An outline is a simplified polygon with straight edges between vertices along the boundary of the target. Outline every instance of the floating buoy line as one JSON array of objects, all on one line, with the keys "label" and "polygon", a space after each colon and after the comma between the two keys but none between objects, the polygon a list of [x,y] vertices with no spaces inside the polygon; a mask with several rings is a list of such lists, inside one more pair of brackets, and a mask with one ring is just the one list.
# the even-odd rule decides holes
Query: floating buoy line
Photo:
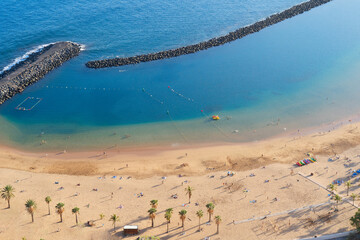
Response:
[{"label": "floating buoy line", "polygon": [[147,91],[146,92],[145,88],[142,88],[142,92],[144,92],[146,94],[155,101],[161,104],[164,104],[164,102],[156,98],[151,94]]},{"label": "floating buoy line", "polygon": [[45,88],[54,89],[65,89],[80,90],[97,91],[95,90],[100,91],[121,91],[121,88],[95,88],[81,87],[65,86],[45,86]]},{"label": "floating buoy line", "polygon": [[188,142],[185,136],[180,130],[177,126],[175,121],[173,119],[171,115],[169,110],[167,110],[166,113],[171,121],[171,122],[175,128],[179,133],[182,137],[185,142]]},{"label": "floating buoy line", "polygon": [[[92,91],[120,91],[123,89],[119,88],[109,88],[93,87],[89,87],[67,86],[52,86],[46,85],[45,88],[52,89],[67,89],[71,90]],[[179,97],[185,101],[192,103],[197,105],[197,108],[201,109],[201,105],[198,103],[192,98],[186,96],[180,92],[177,91],[173,88],[169,86],[167,87],[175,96]],[[230,137],[217,125],[215,120],[221,120],[219,119],[221,118],[217,116],[219,115],[213,115],[217,117],[215,119],[211,116],[205,114],[204,110],[199,110],[202,114],[207,120],[211,120],[211,124],[223,135],[228,138]],[[142,88],[141,91],[154,101],[160,104],[161,105],[165,105],[165,101],[161,100],[153,95],[151,92],[144,88]],[[184,140],[186,142],[188,142],[185,136],[180,130],[176,124],[176,122],[172,117],[169,110],[167,108],[166,113],[166,114],[169,118],[172,124],[176,129]],[[31,109],[37,105],[38,104],[34,105]],[[19,106],[21,107],[22,102]]]},{"label": "floating buoy line", "polygon": [[175,94],[180,97],[190,102],[195,102],[194,99],[187,97],[180,93],[174,90],[174,89],[169,86],[168,85],[168,89]]}]

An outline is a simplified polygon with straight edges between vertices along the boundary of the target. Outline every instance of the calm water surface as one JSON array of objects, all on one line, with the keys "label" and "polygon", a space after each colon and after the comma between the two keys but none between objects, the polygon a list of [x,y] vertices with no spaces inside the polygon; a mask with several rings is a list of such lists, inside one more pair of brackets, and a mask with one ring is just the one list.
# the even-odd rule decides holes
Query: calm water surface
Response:
[{"label": "calm water surface", "polygon": [[[87,49],[78,57],[68,62],[0,107],[0,137],[3,144],[36,151],[49,150],[118,147],[134,145],[161,144],[175,146],[197,142],[233,142],[258,140],[284,132],[284,127],[288,131],[334,121],[359,112],[359,107],[355,103],[359,101],[360,43],[360,2],[355,0],[342,1],[336,0],[306,13],[229,44],[194,54],[171,59],[130,66],[98,70],[88,69],[83,65],[86,61],[104,57],[124,56],[162,50],[194,43],[218,36],[301,2],[297,1],[226,1],[221,4],[217,1],[185,1],[162,3],[155,1],[116,1],[105,4],[101,2],[69,1],[55,3],[48,1],[19,2],[7,1],[0,3],[0,23],[6,27],[0,28],[0,67],[4,67],[14,59],[37,45],[62,40],[69,40],[85,44]],[[14,109],[28,97],[42,98],[41,102],[31,111],[19,111]],[[216,122],[209,121],[209,117],[214,114],[220,115],[221,120]],[[32,102],[26,101],[25,106],[31,106]],[[40,145],[43,139],[47,144]]]}]

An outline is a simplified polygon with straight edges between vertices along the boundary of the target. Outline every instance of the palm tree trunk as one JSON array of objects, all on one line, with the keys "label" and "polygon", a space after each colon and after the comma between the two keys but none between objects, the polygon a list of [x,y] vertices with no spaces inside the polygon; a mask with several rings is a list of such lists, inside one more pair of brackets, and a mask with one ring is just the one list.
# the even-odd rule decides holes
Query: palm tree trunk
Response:
[{"label": "palm tree trunk", "polygon": [[209,222],[211,222],[211,213],[209,213]]},{"label": "palm tree trunk", "polygon": [[167,234],[169,231],[169,220],[167,223]]},{"label": "palm tree trunk", "polygon": [[62,215],[61,213],[60,216],[60,222],[63,222]]},{"label": "palm tree trunk", "polygon": [[8,201],[8,208],[10,208],[10,199],[6,200]]},{"label": "palm tree trunk", "polygon": [[152,217],[151,221],[152,219],[152,227],[154,227],[154,219]]},{"label": "palm tree trunk", "polygon": [[115,221],[114,223],[114,233],[115,231]]},{"label": "palm tree trunk", "polygon": [[77,214],[75,214],[76,218],[76,223],[78,226],[78,218]]},{"label": "palm tree trunk", "polygon": [[189,195],[189,205],[191,202],[191,195]]},{"label": "palm tree trunk", "polygon": [[219,234],[219,224],[217,224],[217,234]]},{"label": "palm tree trunk", "polygon": [[199,233],[200,231],[200,217],[199,219]]},{"label": "palm tree trunk", "polygon": [[184,219],[182,219],[182,226],[184,229]]},{"label": "palm tree trunk", "polygon": [[50,207],[48,202],[48,215],[50,215]]},{"label": "palm tree trunk", "polygon": [[34,216],[32,212],[31,216],[32,218],[32,222],[34,222]]}]

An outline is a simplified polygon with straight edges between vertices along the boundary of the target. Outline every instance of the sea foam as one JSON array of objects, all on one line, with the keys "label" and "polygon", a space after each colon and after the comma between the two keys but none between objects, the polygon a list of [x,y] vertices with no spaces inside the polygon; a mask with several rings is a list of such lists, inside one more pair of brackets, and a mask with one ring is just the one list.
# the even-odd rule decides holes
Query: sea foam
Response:
[{"label": "sea foam", "polygon": [[36,53],[40,51],[44,48],[54,43],[48,43],[50,44],[46,44],[40,45],[31,50],[27,52],[23,55],[14,59],[11,63],[4,67],[0,72],[0,74],[4,73],[4,72],[9,70],[16,65],[26,60],[31,54]]},{"label": "sea foam", "polygon": [[[18,64],[24,61],[29,58],[32,54],[39,52],[45,48],[46,47],[53,44],[57,43],[58,42],[55,42],[51,43],[39,45],[32,49],[27,52],[21,56],[14,59],[11,63],[6,66],[0,71],[0,75],[9,70]],[[79,44],[80,46],[80,50],[83,51],[85,50],[85,45],[83,44]],[[68,42],[74,43],[75,42],[67,41]]]}]

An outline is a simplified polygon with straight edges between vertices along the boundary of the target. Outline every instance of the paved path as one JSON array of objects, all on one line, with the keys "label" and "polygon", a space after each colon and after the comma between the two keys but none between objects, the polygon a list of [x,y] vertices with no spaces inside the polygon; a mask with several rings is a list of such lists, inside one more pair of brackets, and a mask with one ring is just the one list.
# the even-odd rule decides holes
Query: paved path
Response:
[{"label": "paved path", "polygon": [[239,221],[234,221],[234,224],[238,224],[252,221],[264,219],[270,217],[282,215],[298,211],[306,209],[309,209],[325,205],[332,204],[330,201],[329,202],[319,203],[321,204],[310,205],[299,208],[289,210],[272,214],[265,215],[260,217],[251,218]]},{"label": "paved path", "polygon": [[[304,175],[303,173],[299,172],[298,173],[299,175],[308,180],[324,189],[330,193],[332,192],[327,188],[314,180]],[[344,201],[348,203],[354,207],[357,208],[359,207],[357,205],[353,203],[352,199],[349,197],[344,197],[339,194],[338,195],[342,197],[343,201]]]},{"label": "paved path", "polygon": [[[306,209],[313,208],[320,206],[327,205],[327,204],[331,204],[333,203],[329,200],[328,202],[320,203],[321,204],[310,205],[299,208],[294,209],[267,215],[247,219],[233,222],[234,224],[238,224],[242,223],[249,222],[257,220],[265,219],[265,218],[277,216],[287,214],[298,211]],[[303,173],[299,172],[298,171],[298,175],[308,180],[322,188],[328,192],[331,193],[331,191],[324,186],[312,179],[304,175]],[[353,207],[358,208],[358,206],[354,204],[350,198],[347,198],[343,197],[343,201],[347,202],[348,203],[353,206]]]},{"label": "paved path", "polygon": [[347,239],[346,237],[353,233],[355,233],[355,231],[349,231],[347,232],[338,233],[325,235],[315,237],[317,238],[313,238],[299,239],[300,240],[323,240],[340,239]]}]

